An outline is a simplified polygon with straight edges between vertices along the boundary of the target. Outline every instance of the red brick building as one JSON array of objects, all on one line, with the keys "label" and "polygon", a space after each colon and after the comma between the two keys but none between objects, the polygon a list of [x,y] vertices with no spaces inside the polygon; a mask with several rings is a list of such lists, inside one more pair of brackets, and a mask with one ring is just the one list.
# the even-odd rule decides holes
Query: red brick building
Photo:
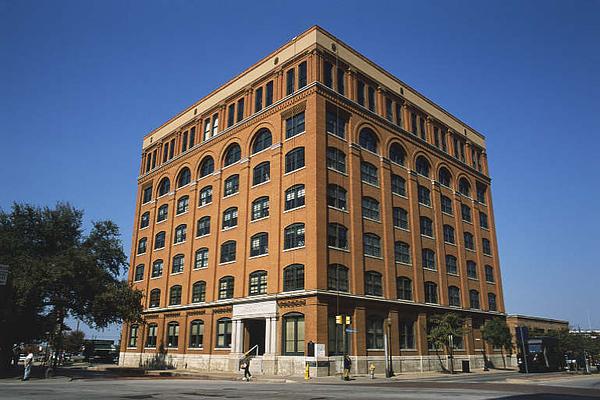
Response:
[{"label": "red brick building", "polygon": [[480,326],[489,318],[503,315],[504,307],[485,141],[482,135],[321,28],[312,27],[144,137],[129,280],[144,292],[144,323],[124,327],[121,354],[122,365],[141,365],[162,350],[169,362],[179,367],[235,371],[240,355],[256,345],[260,356],[252,363],[254,370],[277,374],[302,373],[309,341],[316,344],[321,373],[334,373],[343,350],[341,327],[335,324],[336,314],[352,317],[346,348],[360,373],[372,362],[382,368],[385,325],[391,324],[389,345],[396,371],[437,369],[436,352],[429,350],[426,335],[429,315],[453,311],[466,317],[467,335],[456,340],[456,356],[478,362],[481,354]]}]

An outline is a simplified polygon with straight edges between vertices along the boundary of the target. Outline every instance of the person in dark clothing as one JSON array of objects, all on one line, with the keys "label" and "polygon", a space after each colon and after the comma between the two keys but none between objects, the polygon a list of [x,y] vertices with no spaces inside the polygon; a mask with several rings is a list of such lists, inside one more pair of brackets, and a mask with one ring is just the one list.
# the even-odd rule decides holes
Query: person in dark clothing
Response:
[{"label": "person in dark clothing", "polygon": [[345,355],[343,361],[343,379],[347,381],[351,380],[350,379],[350,375],[351,365],[352,363],[350,357],[347,355]]},{"label": "person in dark clothing", "polygon": [[249,370],[250,364],[250,359],[248,358],[244,363],[242,366],[242,367],[244,370],[244,380],[249,381],[252,376]]}]

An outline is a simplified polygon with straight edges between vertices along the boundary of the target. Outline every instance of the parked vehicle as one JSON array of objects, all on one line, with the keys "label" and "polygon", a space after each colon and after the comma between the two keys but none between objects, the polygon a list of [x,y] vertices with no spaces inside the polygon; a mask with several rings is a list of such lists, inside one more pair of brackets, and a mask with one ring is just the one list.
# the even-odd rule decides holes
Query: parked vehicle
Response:
[{"label": "parked vehicle", "polygon": [[[520,343],[517,358],[520,372],[541,372],[560,371],[564,366],[563,358],[558,349],[558,339],[553,337],[537,337],[539,338],[527,339],[524,344]],[[525,350],[525,356],[523,353]]]}]

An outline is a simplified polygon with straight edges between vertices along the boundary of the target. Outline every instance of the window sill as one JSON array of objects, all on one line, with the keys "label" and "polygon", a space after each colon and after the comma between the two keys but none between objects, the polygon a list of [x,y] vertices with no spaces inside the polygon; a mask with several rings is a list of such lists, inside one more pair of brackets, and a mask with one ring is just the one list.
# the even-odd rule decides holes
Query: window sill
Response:
[{"label": "window sill", "polygon": [[284,173],[283,177],[290,175],[303,170],[307,167],[306,166],[302,166],[302,167],[296,169],[288,172]]},{"label": "window sill", "polygon": [[362,180],[361,181],[361,182],[367,185],[374,187],[378,189],[380,189],[380,187],[378,183],[377,184],[369,182]]},{"label": "window sill", "polygon": [[237,227],[237,223],[236,225],[229,227],[225,227],[220,230],[223,232],[228,231],[233,229]]},{"label": "window sill", "polygon": [[447,272],[447,276],[448,275],[456,277],[458,277],[461,276],[457,273],[455,273]]},{"label": "window sill", "polygon": [[402,227],[398,226],[394,226],[394,229],[398,229],[406,232],[410,232],[409,228]]},{"label": "window sill", "polygon": [[142,227],[138,230],[141,231],[145,230],[149,228],[149,224],[148,226]]},{"label": "window sill", "polygon": [[492,256],[492,254],[484,253],[482,253],[484,256],[489,257],[491,258]]},{"label": "window sill", "polygon": [[142,282],[145,280],[143,278],[138,280],[133,280],[133,283],[137,283]]},{"label": "window sill", "polygon": [[205,270],[209,268],[207,267],[209,266],[205,267],[192,268],[193,271]]},{"label": "window sill", "polygon": [[146,251],[145,251],[141,253],[137,253],[136,256],[141,256],[146,254],[148,252]]},{"label": "window sill", "polygon": [[477,252],[473,249],[467,248],[465,246],[465,250],[471,252],[475,253]]},{"label": "window sill", "polygon": [[165,246],[162,247],[153,249],[153,253],[154,252],[160,251],[165,249]]},{"label": "window sill", "polygon": [[340,251],[350,253],[350,250],[346,248],[340,248],[332,246],[328,246],[328,249],[331,249]]},{"label": "window sill", "polygon": [[184,244],[186,241],[187,240],[182,240],[184,241],[178,242],[173,244],[173,246],[176,246]]},{"label": "window sill", "polygon": [[303,246],[293,247],[295,248],[290,248],[282,250],[282,252],[287,252],[301,249],[305,249],[305,248],[304,244]]},{"label": "window sill", "polygon": [[271,180],[269,178],[268,180],[255,184],[250,187],[250,189],[256,188],[266,184],[270,183]]},{"label": "window sill", "polygon": [[423,270],[435,272],[437,272],[437,269],[433,268],[423,267]]},{"label": "window sill", "polygon": [[442,211],[442,214],[448,216],[452,217],[455,216],[451,213],[447,213],[449,212]]},{"label": "window sill", "polygon": [[212,200],[211,202],[204,204],[197,205],[199,206],[196,208],[203,208],[208,206],[212,204]]},{"label": "window sill", "polygon": [[380,220],[374,219],[367,217],[363,216],[362,218],[365,220],[372,221],[370,222],[379,223],[380,225],[381,221]]},{"label": "window sill", "polygon": [[181,272],[173,272],[169,275],[173,276],[175,275],[179,275],[183,274],[184,271],[179,271]]},{"label": "window sill", "polygon": [[331,206],[328,205],[328,209],[330,209],[338,211],[349,214],[349,211],[345,209],[335,208],[337,207]]},{"label": "window sill", "polygon": [[383,257],[379,256],[370,255],[366,254],[363,254],[363,256],[368,258],[380,260],[383,260]]},{"label": "window sill", "polygon": [[202,351],[205,349],[202,347],[188,347],[188,350],[197,351]]},{"label": "window sill", "polygon": [[188,210],[178,213],[175,214],[176,218],[177,217],[187,214],[189,212],[189,208]]},{"label": "window sill", "polygon": [[408,200],[408,196],[407,198],[406,194],[401,194],[396,192],[392,192],[393,195],[400,197],[404,199]]},{"label": "window sill", "polygon": [[418,204],[421,206],[431,209],[434,208],[430,205],[432,204],[427,204],[419,202]]},{"label": "window sill", "polygon": [[412,263],[407,263],[399,261],[395,261],[396,264],[404,265],[405,266],[412,267]]},{"label": "window sill", "polygon": [[468,277],[466,278],[469,280],[474,281],[478,281],[478,278]]},{"label": "window sill", "polygon": [[299,206],[294,208],[288,209],[283,211],[282,214],[293,211],[301,209],[306,207],[306,205],[301,205],[303,206]]},{"label": "window sill", "polygon": [[253,223],[265,220],[269,218],[269,215],[255,219],[251,220],[250,223]]},{"label": "window sill", "polygon": [[342,137],[338,135],[333,132],[331,132],[327,131],[326,133],[331,136],[338,139],[339,140],[346,142],[347,142],[345,135]]},{"label": "window sill", "polygon": [[480,226],[481,229],[489,232],[489,227],[486,227]]},{"label": "window sill", "polygon": [[444,244],[447,245],[453,246],[456,247],[456,243],[453,243],[444,241]]},{"label": "window sill", "polygon": [[251,256],[248,258],[249,260],[265,257],[269,256],[269,253],[263,253],[265,254],[254,255],[256,256]]},{"label": "window sill", "polygon": [[162,220],[156,222],[156,225],[166,222],[168,218],[166,218]]},{"label": "window sill", "polygon": [[231,347],[215,347],[214,350],[217,351],[231,351]]},{"label": "window sill", "polygon": [[206,234],[205,234],[198,236],[196,236],[195,239],[205,238],[206,237],[210,236],[210,233]]},{"label": "window sill", "polygon": [[420,236],[428,239],[435,240],[435,237],[423,234],[420,235]]},{"label": "window sill", "polygon": [[[243,159],[241,157],[240,160],[238,160],[226,166],[223,166],[221,169],[221,171],[223,171],[231,167],[232,167],[241,163]],[[214,134],[213,137],[215,136]]]},{"label": "window sill", "polygon": [[492,281],[486,280],[487,285],[488,284],[495,285],[495,281]]},{"label": "window sill", "polygon": [[340,171],[330,167],[327,167],[327,170],[330,171],[337,173],[346,177],[350,176],[348,174],[348,173]]},{"label": "window sill", "polygon": [[227,199],[235,196],[239,194],[239,190],[238,192],[233,193],[223,196],[223,199]]},{"label": "window sill", "polygon": [[236,261],[237,260],[232,260],[234,261],[221,262],[218,264],[219,266],[226,265],[234,264]]},{"label": "window sill", "polygon": [[159,279],[162,278],[162,273],[161,275],[152,277],[150,278],[151,280],[155,279]]},{"label": "window sill", "polygon": [[462,222],[467,224],[472,225],[472,220],[468,220],[462,219]]}]

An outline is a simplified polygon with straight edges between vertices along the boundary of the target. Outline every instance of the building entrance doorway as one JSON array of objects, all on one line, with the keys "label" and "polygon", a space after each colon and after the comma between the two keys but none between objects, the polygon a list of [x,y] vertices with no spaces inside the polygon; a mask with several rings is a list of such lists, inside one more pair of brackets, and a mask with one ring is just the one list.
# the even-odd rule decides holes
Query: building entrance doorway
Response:
[{"label": "building entrance doorway", "polygon": [[263,355],[265,351],[265,344],[266,322],[264,319],[249,319],[243,321],[246,328],[248,337],[248,345],[245,351],[248,351],[256,345],[258,345],[258,355]]}]

